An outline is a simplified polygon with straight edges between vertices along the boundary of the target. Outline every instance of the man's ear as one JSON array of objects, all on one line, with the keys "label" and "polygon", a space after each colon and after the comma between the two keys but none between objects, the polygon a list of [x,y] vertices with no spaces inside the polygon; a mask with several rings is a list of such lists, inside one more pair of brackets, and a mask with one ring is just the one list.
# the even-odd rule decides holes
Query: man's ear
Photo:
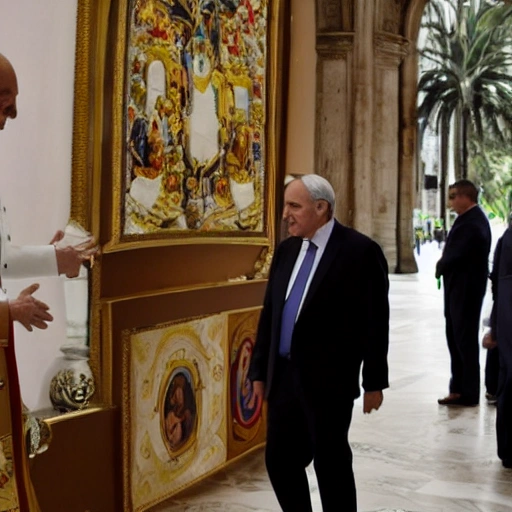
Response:
[{"label": "man's ear", "polygon": [[318,200],[316,204],[316,209],[319,214],[323,214],[327,212],[328,210],[328,202],[325,200]]}]

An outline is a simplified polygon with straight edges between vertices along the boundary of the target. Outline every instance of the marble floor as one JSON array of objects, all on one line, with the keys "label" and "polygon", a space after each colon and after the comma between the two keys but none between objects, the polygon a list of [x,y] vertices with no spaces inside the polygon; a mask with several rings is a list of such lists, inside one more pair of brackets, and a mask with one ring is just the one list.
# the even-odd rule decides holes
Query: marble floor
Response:
[{"label": "marble floor", "polygon": [[[390,387],[386,392],[381,410],[363,416],[361,398],[356,402],[350,435],[354,456],[359,512],[512,512],[512,470],[504,469],[496,455],[495,426],[495,406],[486,403],[483,388],[480,406],[473,408],[448,408],[437,405],[437,398],[446,394],[449,376],[449,359],[444,337],[443,300],[433,275],[434,264],[440,253],[435,243],[422,246],[418,264],[421,271],[416,275],[390,275],[391,329],[389,357],[390,371]],[[153,508],[151,512],[276,512],[280,510],[269,483],[264,466],[262,449],[258,449],[207,479]],[[321,512],[319,496],[312,467],[308,469],[315,512]],[[485,359],[485,349],[481,350],[482,373]]]}]

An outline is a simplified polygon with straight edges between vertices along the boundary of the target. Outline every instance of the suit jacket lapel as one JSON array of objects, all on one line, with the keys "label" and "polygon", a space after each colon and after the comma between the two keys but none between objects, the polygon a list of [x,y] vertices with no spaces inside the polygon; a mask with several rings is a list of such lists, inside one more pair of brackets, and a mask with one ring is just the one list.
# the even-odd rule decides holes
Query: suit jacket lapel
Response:
[{"label": "suit jacket lapel", "polygon": [[286,297],[286,293],[293,269],[302,245],[302,239],[298,237],[293,237],[289,242],[291,246],[289,250],[284,251],[284,259],[281,272],[279,277],[280,285],[276,287],[278,292],[276,298],[280,309],[282,310]]},{"label": "suit jacket lapel", "polygon": [[342,245],[340,233],[342,232],[343,228],[341,224],[336,220],[333,229],[333,230],[321,258],[310,285],[302,306],[301,311],[305,309],[321,283],[325,278],[334,260],[337,256]]}]

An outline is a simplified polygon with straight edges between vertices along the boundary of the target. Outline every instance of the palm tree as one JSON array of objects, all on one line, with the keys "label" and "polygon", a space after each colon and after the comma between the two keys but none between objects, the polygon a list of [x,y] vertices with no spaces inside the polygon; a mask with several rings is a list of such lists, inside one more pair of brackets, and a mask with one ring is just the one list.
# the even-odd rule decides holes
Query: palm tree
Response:
[{"label": "palm tree", "polygon": [[[503,144],[509,141],[512,125],[512,78],[510,71],[512,64],[512,5],[482,0],[431,0],[427,5],[422,26],[427,33],[424,45],[421,49],[420,74],[418,88],[421,100],[418,110],[420,137],[428,124],[435,128],[441,139],[441,182],[446,182],[449,132],[452,122],[455,130],[455,157],[457,178],[468,178],[469,148],[468,139],[477,138],[479,151],[483,151],[487,140]],[[446,192],[441,188],[442,201]]]},{"label": "palm tree", "polygon": [[508,223],[510,213],[512,210],[512,157],[509,150],[505,150],[502,146],[496,145],[497,146],[487,148],[485,153],[480,152],[476,152],[472,159],[471,164],[475,173],[479,178],[474,181],[478,183],[481,190],[480,198],[482,204],[491,216],[500,218],[503,222]]}]

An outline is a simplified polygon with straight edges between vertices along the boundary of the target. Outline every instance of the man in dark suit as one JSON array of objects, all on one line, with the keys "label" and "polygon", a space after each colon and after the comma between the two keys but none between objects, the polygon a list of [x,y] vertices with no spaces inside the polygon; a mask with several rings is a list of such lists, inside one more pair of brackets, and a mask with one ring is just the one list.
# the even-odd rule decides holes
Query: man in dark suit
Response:
[{"label": "man in dark suit", "polygon": [[[334,190],[327,180],[317,175],[305,175],[290,182],[285,189],[283,220],[287,223],[289,235],[276,249],[272,263],[249,374],[254,387],[254,399],[267,397],[268,411],[266,455],[267,472],[283,512],[312,512],[306,468],[313,460],[324,512],[353,512],[357,510],[351,448],[348,439],[354,401],[360,394],[360,375],[362,366],[362,385],[365,390],[363,408],[365,414],[380,408],[383,400],[383,389],[388,388],[388,371],[387,356],[389,337],[388,265],[379,245],[365,235],[342,225],[334,219],[335,203]],[[305,287],[298,300],[299,310],[293,313],[288,333],[289,309],[302,274],[302,262],[307,259],[312,246],[314,254]]]},{"label": "man in dark suit", "polygon": [[450,206],[458,215],[449,232],[442,255],[436,266],[436,278],[443,276],[444,290],[444,311],[446,322],[446,335],[451,361],[451,377],[449,385],[449,395],[438,400],[439,405],[458,406],[476,406],[479,402],[480,391],[479,338],[480,315],[488,278],[488,261],[491,243],[491,233],[488,219],[477,203],[479,191],[470,180],[460,180],[449,186],[449,196]]},{"label": "man in dark suit", "polygon": [[498,457],[502,460],[503,467],[512,468],[512,226],[510,225],[496,245],[491,276],[493,296],[493,306],[491,314],[491,339],[497,343],[496,349],[499,359],[499,374],[497,390],[497,405],[496,428]]}]

